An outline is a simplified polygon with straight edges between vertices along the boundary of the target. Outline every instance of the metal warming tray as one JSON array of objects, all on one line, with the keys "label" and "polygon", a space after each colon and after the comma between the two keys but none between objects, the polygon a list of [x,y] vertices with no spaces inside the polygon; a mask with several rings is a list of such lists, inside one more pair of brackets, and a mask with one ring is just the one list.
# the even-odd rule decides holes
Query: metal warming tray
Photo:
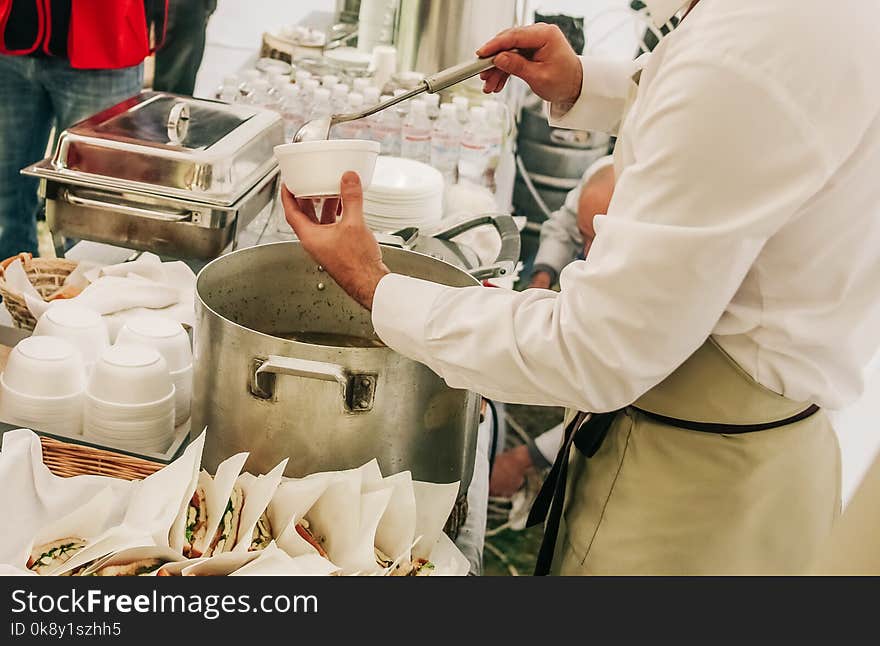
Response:
[{"label": "metal warming tray", "polygon": [[272,148],[284,142],[283,120],[274,112],[252,106],[232,105],[163,93],[144,92],[77,124],[62,132],[53,156],[23,169],[24,174],[41,178],[41,194],[46,198],[46,218],[57,248],[63,248],[63,237],[85,239],[182,258],[211,259],[235,244],[237,234],[276,199],[279,175]]}]

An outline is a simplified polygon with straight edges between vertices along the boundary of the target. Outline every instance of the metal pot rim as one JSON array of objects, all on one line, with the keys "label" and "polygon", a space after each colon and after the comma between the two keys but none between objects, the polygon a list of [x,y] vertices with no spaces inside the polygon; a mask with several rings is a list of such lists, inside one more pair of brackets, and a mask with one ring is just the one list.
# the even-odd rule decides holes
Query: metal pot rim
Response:
[{"label": "metal pot rim", "polygon": [[[289,245],[302,246],[298,240],[275,242],[237,250],[219,257],[206,264],[197,275],[195,294],[197,303],[225,323],[233,326],[238,330],[258,335],[262,338],[287,344],[291,347],[310,348],[319,348],[333,350],[339,350],[344,349],[346,354],[356,357],[375,357],[380,353],[394,353],[392,349],[386,346],[378,347],[362,347],[342,348],[286,339],[250,328],[228,318],[206,303],[201,294],[200,286],[204,273],[215,264],[220,262],[235,254],[244,253],[260,253],[254,250],[271,247]],[[414,251],[392,247],[385,247],[397,253],[406,253],[420,256],[430,261],[443,264],[466,276],[473,281],[474,286],[479,286],[481,282],[462,269],[444,260]]]}]

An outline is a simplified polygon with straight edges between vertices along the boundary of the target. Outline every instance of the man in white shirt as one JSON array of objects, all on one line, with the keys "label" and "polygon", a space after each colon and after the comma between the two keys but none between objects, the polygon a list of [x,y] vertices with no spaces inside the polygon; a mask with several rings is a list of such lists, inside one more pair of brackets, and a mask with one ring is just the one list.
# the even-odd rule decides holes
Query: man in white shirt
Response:
[{"label": "man in white shirt", "polygon": [[[863,369],[880,344],[880,87],[876,80],[878,2],[850,0],[701,0],[651,55],[620,63],[575,56],[558,31],[543,25],[509,30],[489,42],[478,55],[497,54],[496,69],[484,75],[485,91],[498,91],[512,73],[548,102],[554,126],[618,131],[615,192],[607,217],[598,218],[589,263],[573,263],[561,274],[561,292],[453,289],[389,272],[361,216],[361,190],[355,174],[342,178],[343,218],[323,227],[287,194],[286,211],[304,246],[355,299],[372,310],[375,330],[387,345],[430,366],[454,387],[473,389],[494,399],[617,414],[571,417],[563,458],[557,462],[547,525],[550,550],[542,550],[543,572],[572,573],[777,573],[802,571],[829,532],[840,505],[839,448],[821,408],[839,408],[856,399],[863,387]],[[658,25],[685,6],[677,0],[647,2]]]}]

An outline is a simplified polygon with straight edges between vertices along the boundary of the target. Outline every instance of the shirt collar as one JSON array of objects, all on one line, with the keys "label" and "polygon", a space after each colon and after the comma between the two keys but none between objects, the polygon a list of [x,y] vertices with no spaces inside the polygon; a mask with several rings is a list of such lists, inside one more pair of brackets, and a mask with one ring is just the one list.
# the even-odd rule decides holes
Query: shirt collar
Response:
[{"label": "shirt collar", "polygon": [[643,0],[649,11],[653,21],[658,28],[662,26],[666,23],[680,10],[684,7],[689,4],[689,0]]}]

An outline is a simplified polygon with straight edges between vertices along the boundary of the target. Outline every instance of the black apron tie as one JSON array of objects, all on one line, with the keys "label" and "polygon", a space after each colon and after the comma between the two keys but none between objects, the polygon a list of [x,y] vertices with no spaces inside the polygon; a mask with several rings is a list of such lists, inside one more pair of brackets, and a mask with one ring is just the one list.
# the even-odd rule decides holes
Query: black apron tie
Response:
[{"label": "black apron tie", "polygon": [[528,527],[547,522],[537,560],[535,571],[536,577],[549,575],[563,511],[570,449],[573,443],[588,457],[592,457],[601,445],[614,419],[620,410],[615,412],[597,414],[579,413],[565,429],[564,440],[551,469],[530,511],[527,522]]},{"label": "black apron tie", "polygon": [[[550,572],[563,511],[570,449],[573,443],[586,458],[592,457],[601,446],[616,416],[625,409],[606,413],[579,413],[565,429],[564,440],[552,467],[537,496],[530,511],[527,522],[528,528],[545,522],[545,529],[534,572],[535,576],[547,576]],[[786,419],[759,424],[738,425],[698,422],[667,417],[631,406],[630,408],[662,424],[692,431],[713,433],[734,434],[757,432],[778,428],[807,419],[820,410],[818,406],[812,405],[802,411]]]}]

